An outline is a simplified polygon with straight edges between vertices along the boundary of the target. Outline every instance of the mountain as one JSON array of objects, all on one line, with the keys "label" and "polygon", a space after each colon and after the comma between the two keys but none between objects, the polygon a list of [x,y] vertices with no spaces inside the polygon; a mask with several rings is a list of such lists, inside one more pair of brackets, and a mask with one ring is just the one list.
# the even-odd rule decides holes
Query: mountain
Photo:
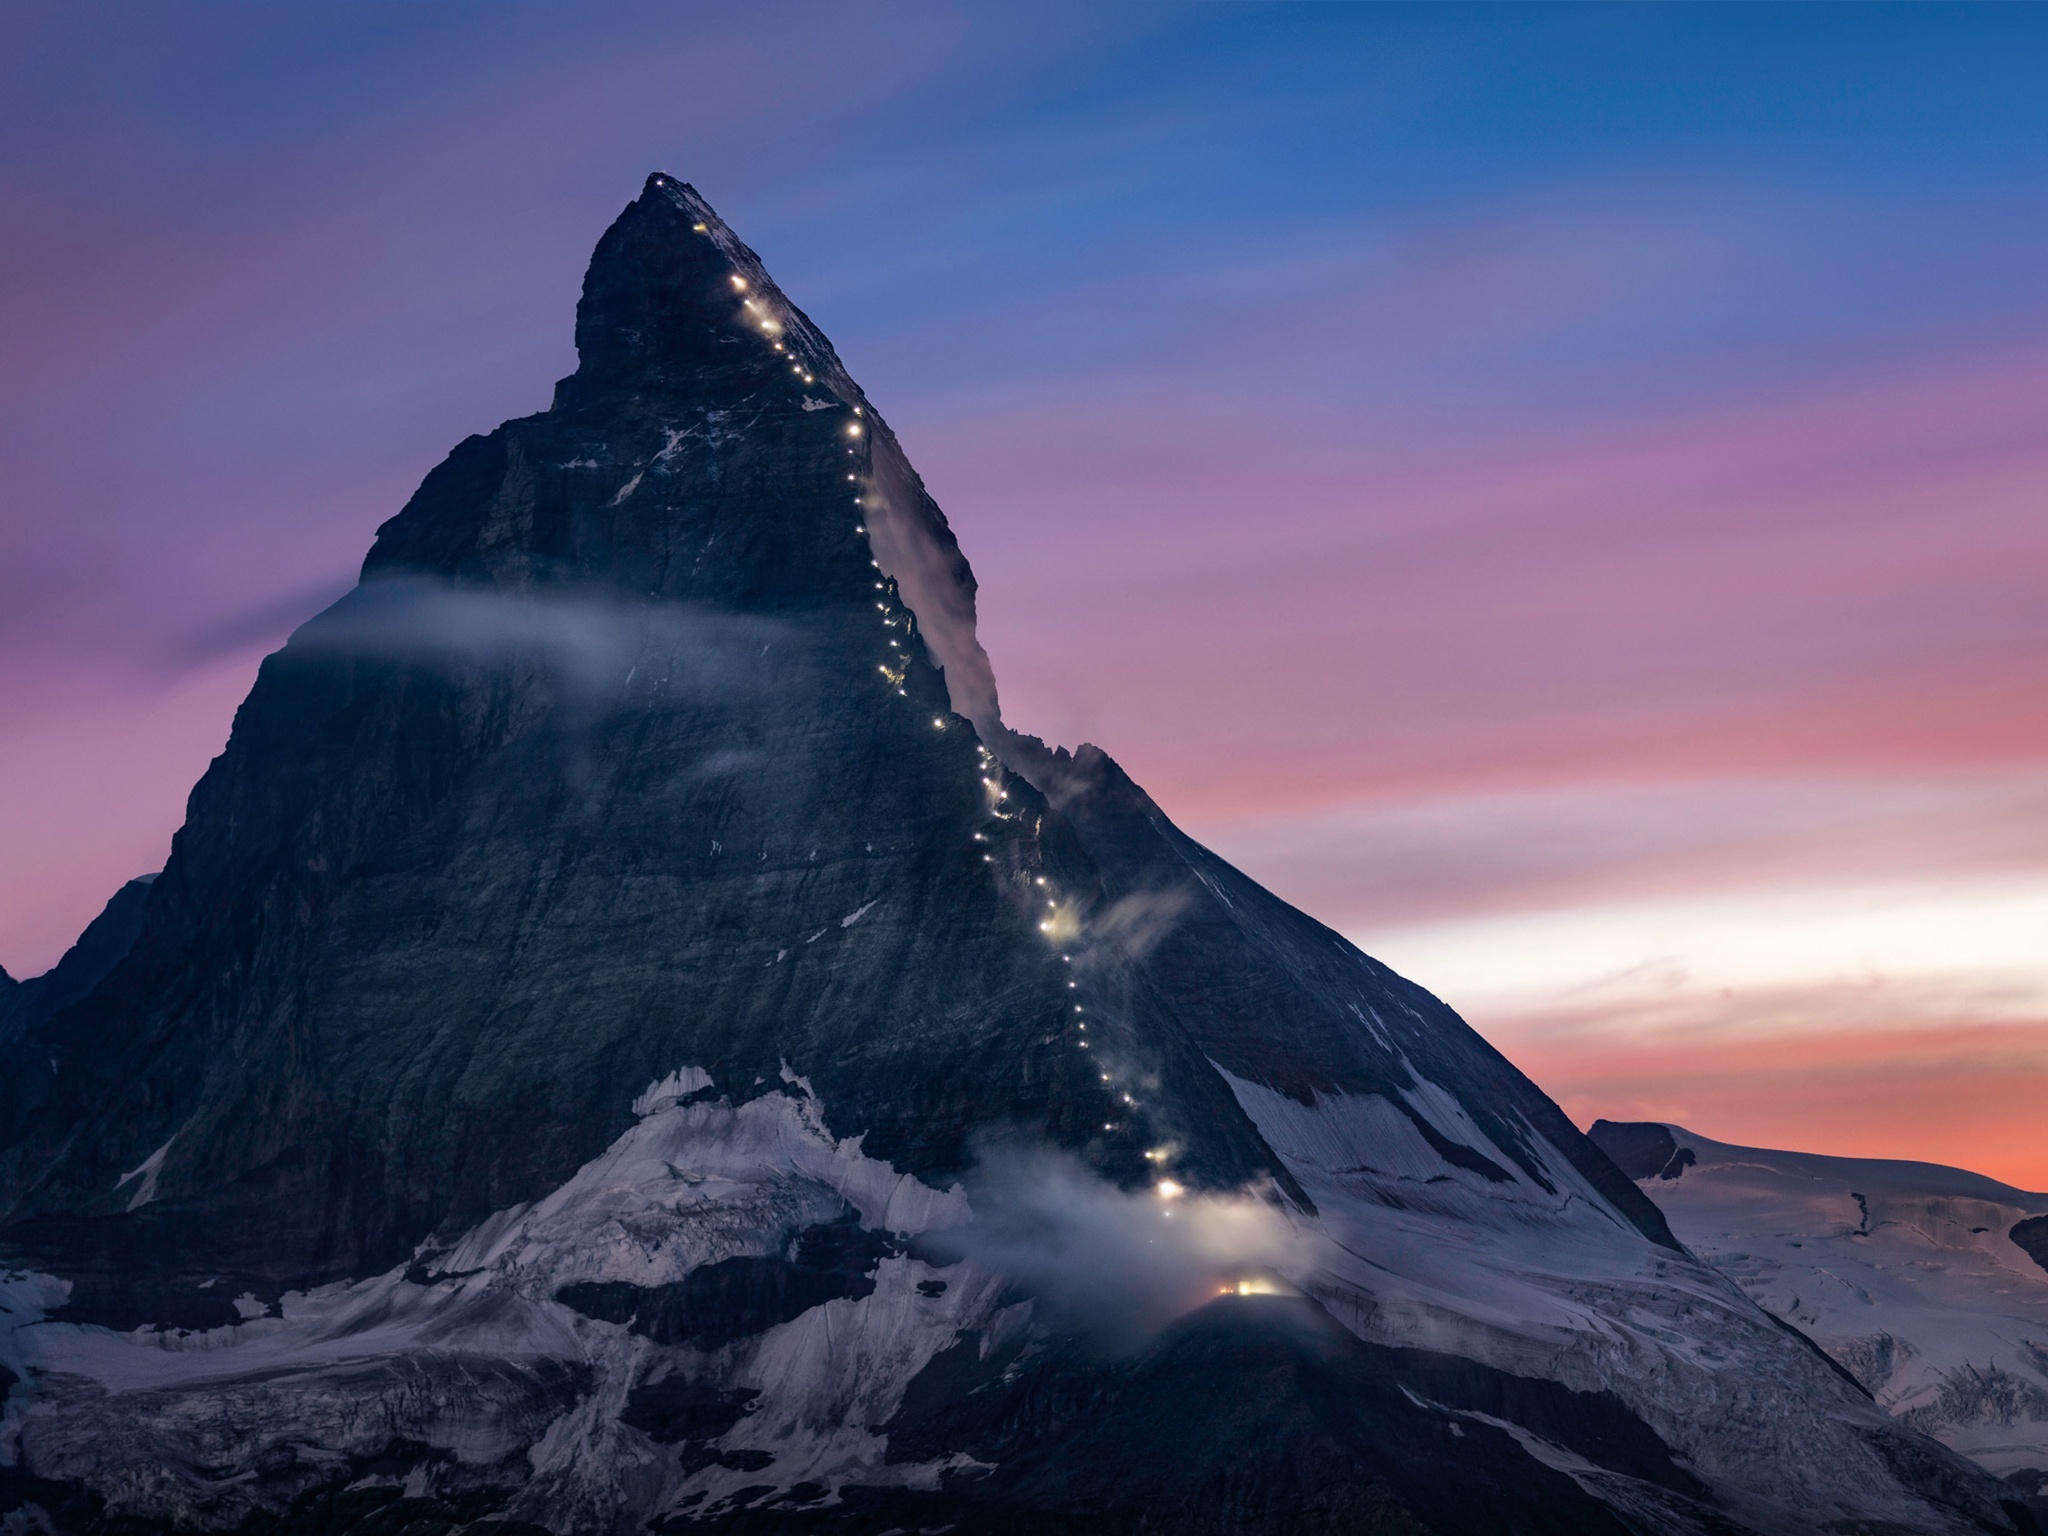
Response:
[{"label": "mountain", "polygon": [[121,887],[50,971],[18,982],[0,969],[0,1040],[39,1026],[92,990],[130,949],[140,928],[143,903],[154,874],[131,880]]},{"label": "mountain", "polygon": [[2048,1479],[2048,1248],[2037,1235],[2048,1231],[2048,1195],[2025,1192],[1963,1170],[1925,1163],[1830,1157],[1722,1144],[1673,1125],[1600,1122],[1590,1135],[1654,1197],[1688,1247],[1736,1280],[1761,1307],[1815,1339],[1897,1417],[2032,1490]]},{"label": "mountain", "polygon": [[2032,1532],[2026,1508],[1979,1468],[1885,1414],[1847,1373],[1679,1244],[1655,1204],[1454,1013],[1194,843],[1099,749],[1056,750],[1007,730],[974,624],[974,577],[896,439],[820,334],[692,188],[656,175],[598,243],[576,314],[577,367],[546,410],[460,444],[377,536],[357,587],[265,661],[118,962],[85,994],[0,1049],[24,1084],[0,1124],[2,1517],[52,1532],[715,1532]]}]

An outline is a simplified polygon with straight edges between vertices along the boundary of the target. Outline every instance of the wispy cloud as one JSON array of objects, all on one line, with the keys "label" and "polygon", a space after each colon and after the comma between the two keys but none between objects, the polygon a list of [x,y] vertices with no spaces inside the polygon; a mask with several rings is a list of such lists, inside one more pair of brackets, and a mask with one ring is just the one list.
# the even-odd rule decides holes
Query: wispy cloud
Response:
[{"label": "wispy cloud", "polygon": [[1263,881],[1339,925],[1365,949],[1445,998],[1584,1123],[1596,1117],[1671,1119],[1722,1139],[1958,1162],[2018,1182],[2048,1187],[2048,1135],[2036,1113],[2048,1055],[2048,775],[2025,769],[1917,778],[1689,780],[1436,797],[1248,820],[1221,829],[1218,846]]},{"label": "wispy cloud", "polygon": [[976,1216],[971,1224],[938,1234],[936,1246],[970,1256],[1013,1278],[1033,1297],[1044,1319],[1115,1349],[1134,1345],[1179,1316],[1240,1282],[1303,1270],[1312,1263],[1320,1238],[1291,1218],[1271,1191],[1195,1192],[1164,1182],[1171,1199],[1154,1189],[1120,1190],[1068,1154],[1033,1144],[987,1145],[967,1183]]},{"label": "wispy cloud", "polygon": [[1685,900],[1764,887],[1904,882],[2048,870],[2048,770],[2029,767],[1927,776],[1827,776],[1570,783],[1538,788],[1412,796],[1214,821],[1203,829],[1211,845],[1332,923],[1375,931],[1625,902]]}]

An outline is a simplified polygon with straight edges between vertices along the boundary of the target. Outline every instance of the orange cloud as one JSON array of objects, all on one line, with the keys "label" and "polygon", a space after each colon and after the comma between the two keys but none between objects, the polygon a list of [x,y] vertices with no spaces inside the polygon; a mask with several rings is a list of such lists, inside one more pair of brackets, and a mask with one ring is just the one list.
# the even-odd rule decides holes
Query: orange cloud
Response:
[{"label": "orange cloud", "polygon": [[1894,1030],[1846,1030],[1776,1038],[1649,1040],[1598,1036],[1520,1038],[1505,1029],[1495,1033],[1517,1065],[1546,1087],[1582,1127],[1598,1117],[1674,1121],[1720,1141],[1841,1155],[1922,1160],[1964,1167],[2027,1189],[2048,1190],[2048,1020],[2036,1023]]}]

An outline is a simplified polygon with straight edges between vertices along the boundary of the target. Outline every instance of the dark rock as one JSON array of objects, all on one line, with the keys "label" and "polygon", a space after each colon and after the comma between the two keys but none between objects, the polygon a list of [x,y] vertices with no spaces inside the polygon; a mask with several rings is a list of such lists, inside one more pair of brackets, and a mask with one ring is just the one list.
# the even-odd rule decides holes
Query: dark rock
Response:
[{"label": "dark rock", "polygon": [[1669,1126],[1652,1122],[1614,1122],[1597,1119],[1587,1134],[1592,1143],[1608,1156],[1623,1173],[1633,1180],[1675,1180],[1698,1160],[1693,1149],[1679,1146]]},{"label": "dark rock", "polygon": [[[976,1364],[977,1341],[965,1338],[927,1367],[890,1428],[892,1458],[916,1461],[961,1450],[996,1469],[924,1503],[905,1499],[893,1506],[906,1525],[956,1521],[962,1531],[1076,1531],[1113,1528],[1206,1533],[1267,1531],[1620,1532],[1629,1529],[1571,1480],[1536,1461],[1497,1423],[1512,1423],[1603,1468],[1664,1491],[1670,1508],[1702,1513],[1703,1484],[1674,1462],[1664,1443],[1614,1398],[1502,1373],[1453,1356],[1365,1345],[1303,1298],[1260,1297],[1221,1299],[1184,1320],[1135,1360],[1105,1363],[1058,1350],[1027,1357],[1014,1375],[1003,1362]],[[800,1523],[739,1529],[824,1529]]]},{"label": "dark rock", "polygon": [[630,1392],[619,1421],[643,1432],[658,1443],[717,1439],[738,1423],[750,1401],[759,1395],[756,1389],[723,1390],[680,1377],[635,1386]]},{"label": "dark rock", "polygon": [[2014,1224],[2007,1235],[2038,1265],[2048,1271],[2048,1216],[2027,1217]]},{"label": "dark rock", "polygon": [[830,1300],[871,1295],[873,1269],[898,1246],[886,1235],[866,1232],[851,1212],[838,1222],[809,1226],[792,1242],[790,1255],[738,1256],[701,1266],[676,1284],[644,1288],[618,1282],[581,1282],[562,1288],[556,1299],[587,1316],[606,1322],[630,1324],[633,1330],[663,1344],[690,1344],[710,1348],[764,1331]]}]

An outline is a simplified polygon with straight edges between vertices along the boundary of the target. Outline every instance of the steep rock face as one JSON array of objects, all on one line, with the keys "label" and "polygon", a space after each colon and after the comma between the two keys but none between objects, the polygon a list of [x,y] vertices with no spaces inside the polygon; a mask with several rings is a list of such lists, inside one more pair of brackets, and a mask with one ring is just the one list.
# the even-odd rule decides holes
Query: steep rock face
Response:
[{"label": "steep rock face", "polygon": [[48,1062],[5,1126],[0,1253],[7,1260],[0,1496],[64,1529],[338,1530],[493,1517],[561,1532],[661,1528],[1085,1530],[1108,1509],[1130,1528],[1184,1531],[2017,1530],[1991,1483],[1882,1413],[1673,1239],[1656,1207],[1456,1015],[1192,843],[1099,751],[1053,752],[1002,727],[964,558],[891,434],[818,333],[693,190],[657,176],[602,239],[576,315],[580,365],[548,411],[462,443],[379,534],[358,587],[266,661],[120,960],[85,996],[18,1033],[0,1068]]},{"label": "steep rock face", "polygon": [[2048,1217],[2025,1218],[2015,1223],[2007,1235],[2041,1269],[2048,1272]]},{"label": "steep rock face", "polygon": [[1685,1169],[1697,1161],[1692,1148],[1680,1146],[1670,1128],[1661,1124],[1642,1122],[1612,1122],[1602,1119],[1595,1122],[1588,1132],[1588,1138],[1611,1158],[1620,1170],[1634,1180],[1654,1179],[1668,1181],[1682,1177]]}]

